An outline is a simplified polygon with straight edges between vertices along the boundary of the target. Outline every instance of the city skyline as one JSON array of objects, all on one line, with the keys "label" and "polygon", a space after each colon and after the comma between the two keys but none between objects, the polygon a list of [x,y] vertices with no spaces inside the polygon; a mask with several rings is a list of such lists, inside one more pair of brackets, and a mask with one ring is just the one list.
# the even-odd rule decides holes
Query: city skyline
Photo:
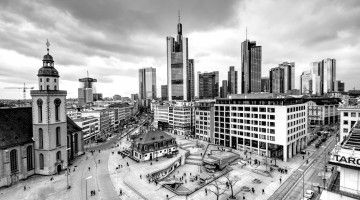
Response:
[{"label": "city skyline", "polygon": [[[3,1],[0,5],[3,11],[0,16],[1,29],[0,34],[3,39],[0,43],[0,77],[2,98],[22,99],[21,90],[5,90],[4,87],[12,87],[21,85],[25,82],[28,86],[36,86],[37,80],[33,78],[37,68],[42,65],[39,59],[44,53],[44,41],[48,38],[52,44],[51,52],[56,58],[58,69],[63,76],[61,84],[64,90],[68,90],[68,97],[77,97],[77,91],[78,79],[85,76],[87,69],[92,77],[98,79],[97,90],[107,96],[118,94],[129,96],[137,90],[137,70],[141,68],[155,66],[158,72],[157,93],[160,94],[160,85],[166,84],[166,36],[173,35],[176,30],[177,10],[181,10],[181,18],[185,38],[189,38],[189,58],[194,58],[196,71],[219,71],[220,80],[226,79],[228,67],[235,66],[235,70],[239,71],[241,62],[241,42],[245,40],[245,28],[248,27],[248,38],[262,46],[262,76],[267,76],[269,69],[284,61],[290,60],[296,63],[295,88],[300,89],[299,78],[301,73],[309,69],[310,63],[328,58],[335,58],[337,62],[337,80],[345,80],[346,90],[359,87],[356,76],[359,72],[360,59],[355,56],[360,48],[359,41],[356,37],[360,27],[356,21],[360,15],[356,10],[360,4],[354,1],[333,1],[299,2],[277,1],[267,2],[259,5],[255,2],[244,1],[208,2],[163,2],[158,7],[160,1],[151,5],[145,2],[133,4],[128,2],[108,3],[90,2],[86,4],[80,1],[72,2],[43,2]],[[273,10],[282,10],[293,13],[290,17],[285,18]],[[130,87],[118,87],[127,83]],[[298,20],[297,24],[293,25],[293,20]],[[127,19],[136,19],[130,23]],[[194,9],[202,11],[193,13]],[[217,9],[223,12],[217,13]],[[143,11],[146,6],[147,12]]]}]

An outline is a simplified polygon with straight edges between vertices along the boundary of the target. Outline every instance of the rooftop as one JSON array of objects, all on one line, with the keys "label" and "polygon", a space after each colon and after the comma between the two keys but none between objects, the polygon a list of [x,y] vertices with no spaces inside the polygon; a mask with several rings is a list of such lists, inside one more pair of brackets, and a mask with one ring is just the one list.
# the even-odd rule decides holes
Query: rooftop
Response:
[{"label": "rooftop", "polygon": [[173,137],[166,133],[165,132],[156,130],[157,131],[149,131],[146,133],[141,134],[138,138],[135,139],[135,143],[139,143],[144,144],[157,142],[167,140],[173,139]]}]

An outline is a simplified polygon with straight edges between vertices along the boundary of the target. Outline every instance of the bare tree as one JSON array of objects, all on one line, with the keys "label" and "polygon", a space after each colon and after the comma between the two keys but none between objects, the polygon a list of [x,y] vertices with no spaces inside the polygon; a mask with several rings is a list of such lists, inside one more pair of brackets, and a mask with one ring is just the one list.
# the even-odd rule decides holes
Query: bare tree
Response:
[{"label": "bare tree", "polygon": [[[221,181],[216,180],[214,181],[210,184],[209,185],[209,186],[213,186],[214,187],[210,187],[209,190],[211,192],[216,196],[216,200],[219,200],[219,197],[226,192],[227,188],[226,190],[226,187],[223,187],[223,183],[219,182]],[[216,189],[211,189],[211,188],[215,188]]]},{"label": "bare tree", "polygon": [[236,197],[234,195],[234,191],[233,189],[237,182],[241,180],[240,179],[238,176],[234,176],[230,177],[230,173],[228,173],[223,177],[225,177],[227,181],[226,183],[226,187],[229,188],[230,188],[231,194],[230,198],[232,199],[236,199]]}]

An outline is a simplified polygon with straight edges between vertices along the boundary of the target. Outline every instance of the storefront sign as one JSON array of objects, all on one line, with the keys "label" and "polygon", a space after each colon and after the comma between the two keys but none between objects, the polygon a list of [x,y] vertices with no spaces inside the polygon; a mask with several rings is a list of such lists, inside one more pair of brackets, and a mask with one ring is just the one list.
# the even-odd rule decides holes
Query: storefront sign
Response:
[{"label": "storefront sign", "polygon": [[330,163],[334,164],[347,165],[360,168],[360,158],[355,158],[350,156],[334,155],[332,157],[331,155]]}]

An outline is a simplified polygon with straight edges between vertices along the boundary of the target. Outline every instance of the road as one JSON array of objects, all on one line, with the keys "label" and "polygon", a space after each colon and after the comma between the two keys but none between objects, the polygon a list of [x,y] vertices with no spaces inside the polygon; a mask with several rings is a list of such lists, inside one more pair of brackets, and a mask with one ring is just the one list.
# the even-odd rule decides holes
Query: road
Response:
[{"label": "road", "polygon": [[[306,190],[311,189],[315,192],[314,197],[311,199],[318,199],[320,195],[319,194],[318,187],[313,187],[314,183],[322,188],[323,188],[324,184],[323,178],[324,168],[325,162],[327,164],[329,160],[328,152],[332,150],[335,146],[336,142],[335,136],[332,136],[326,143],[326,144],[321,147],[320,155],[315,157],[314,159],[308,167],[304,166],[303,166],[299,169],[304,170],[305,170],[304,183],[304,190],[306,193]],[[285,197],[285,199],[292,200],[297,200],[302,198],[303,192],[303,188],[302,171],[298,170],[298,174],[300,174],[300,177],[288,194]],[[330,175],[331,172],[327,173]]]},{"label": "road", "polygon": [[325,153],[323,152],[328,152],[332,150],[336,143],[336,139],[334,134],[318,149],[314,150],[314,146],[315,142],[310,146],[306,149],[313,149],[314,153],[308,158],[309,162],[308,164],[305,162],[279,187],[269,199],[269,200],[284,199],[299,200],[302,196],[302,171],[305,171],[305,182],[307,182],[305,189],[310,189],[312,184],[317,182],[321,183],[320,186],[324,185],[322,179],[317,175],[324,170],[324,159]]}]

